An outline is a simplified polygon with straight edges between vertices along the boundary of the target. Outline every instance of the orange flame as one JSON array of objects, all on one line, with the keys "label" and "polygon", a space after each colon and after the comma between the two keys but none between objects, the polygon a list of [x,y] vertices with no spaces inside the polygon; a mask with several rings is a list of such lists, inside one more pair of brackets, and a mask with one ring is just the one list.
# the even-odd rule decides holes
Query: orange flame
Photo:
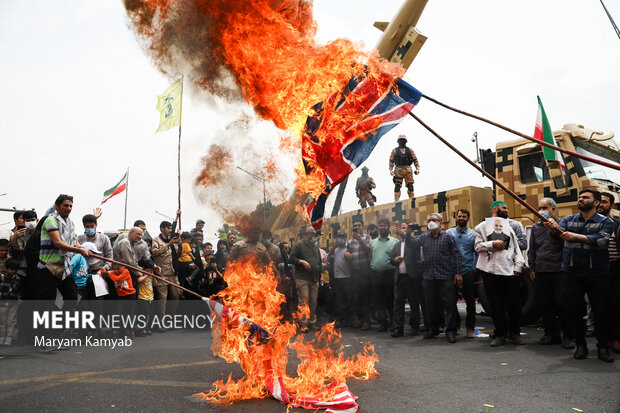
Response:
[{"label": "orange flame", "polygon": [[[282,377],[286,388],[291,396],[311,396],[323,399],[333,398],[338,390],[328,388],[326,384],[333,381],[341,383],[352,377],[365,380],[374,377],[378,374],[374,366],[378,359],[371,344],[367,344],[362,353],[350,358],[343,356],[343,347],[340,343],[341,335],[334,328],[333,323],[326,324],[315,338],[306,341],[298,336],[296,326],[291,323],[280,323],[280,305],[284,300],[284,296],[276,291],[277,279],[271,267],[261,268],[253,258],[243,262],[230,263],[224,275],[229,287],[217,295],[225,305],[272,333],[268,344],[259,344],[250,338],[249,324],[241,324],[226,318],[222,319],[221,343],[216,343],[214,350],[228,362],[239,362],[246,375],[235,381],[229,376],[226,381],[220,380],[214,383],[215,390],[197,395],[203,399],[227,405],[239,400],[270,397],[265,382],[271,368]],[[289,360],[288,348],[296,351],[299,361],[296,378],[286,374]],[[297,319],[310,311],[305,305],[296,315]]]},{"label": "orange flame", "polygon": [[[307,116],[312,114],[312,107],[343,88],[352,76],[368,71],[370,76],[377,76],[381,71],[394,75],[403,75],[403,70],[400,65],[387,62],[363,51],[361,46],[342,38],[322,45],[315,40],[316,25],[312,16],[312,1],[306,0],[125,0],[126,7],[139,35],[143,37],[156,62],[165,73],[188,72],[196,85],[214,94],[229,100],[234,94],[226,84],[227,74],[231,75],[246,101],[250,103],[261,118],[273,121],[278,128],[289,130],[292,134],[291,138],[299,141]],[[302,168],[297,167],[297,189],[303,193],[309,192],[316,196],[324,189],[324,175],[320,169],[307,178]],[[339,122],[334,121],[328,132],[341,135]]]}]

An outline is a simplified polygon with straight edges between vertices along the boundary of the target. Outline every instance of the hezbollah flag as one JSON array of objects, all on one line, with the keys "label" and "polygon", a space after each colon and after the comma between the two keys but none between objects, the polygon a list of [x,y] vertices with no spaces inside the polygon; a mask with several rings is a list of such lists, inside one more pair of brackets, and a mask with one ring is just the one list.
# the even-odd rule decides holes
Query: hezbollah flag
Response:
[{"label": "hezbollah flag", "polygon": [[102,204],[114,196],[121,193],[126,190],[127,184],[128,172],[126,172],[126,173],[123,177],[116,185],[109,189],[105,191],[103,197]]},{"label": "hezbollah flag", "polygon": [[182,103],[183,83],[183,76],[167,88],[162,95],[158,95],[158,102],[156,108],[160,113],[160,121],[159,126],[155,133],[165,131],[181,124]]},{"label": "hezbollah flag", "polygon": [[[541,101],[540,97],[537,96],[538,102],[538,111],[534,135],[534,138],[548,143],[557,146],[557,144],[555,140],[548,120]],[[548,147],[542,146],[544,159],[549,162],[558,162],[563,172],[566,166],[560,152]]]}]

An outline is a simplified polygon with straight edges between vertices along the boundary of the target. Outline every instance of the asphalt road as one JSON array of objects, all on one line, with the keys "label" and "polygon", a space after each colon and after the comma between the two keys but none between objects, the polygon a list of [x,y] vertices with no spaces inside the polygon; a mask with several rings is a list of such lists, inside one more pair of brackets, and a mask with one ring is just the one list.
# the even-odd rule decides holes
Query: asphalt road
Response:
[{"label": "asphalt road", "polygon": [[[594,341],[590,341],[591,358],[579,361],[572,358],[572,352],[556,346],[541,346],[535,343],[543,333],[535,326],[524,329],[526,345],[491,348],[485,338],[461,339],[455,344],[448,344],[443,335],[434,340],[423,340],[421,336],[394,339],[384,332],[343,329],[343,343],[347,352],[359,351],[366,340],[374,343],[380,360],[377,366],[380,376],[369,381],[349,381],[350,390],[357,396],[362,411],[378,412],[399,411],[500,412],[591,412],[620,412],[620,359],[612,364],[603,363],[596,358]],[[130,348],[111,348],[77,347],[49,354],[41,354],[30,346],[0,347],[0,412],[21,411],[113,411],[286,412],[286,407],[273,399],[253,400],[235,404],[228,409],[195,400],[191,395],[211,389],[213,381],[229,376],[241,377],[242,373],[238,365],[230,364],[214,357],[210,351],[211,331],[179,330],[136,339]],[[488,327],[492,325],[487,317],[479,317],[478,325]]]}]

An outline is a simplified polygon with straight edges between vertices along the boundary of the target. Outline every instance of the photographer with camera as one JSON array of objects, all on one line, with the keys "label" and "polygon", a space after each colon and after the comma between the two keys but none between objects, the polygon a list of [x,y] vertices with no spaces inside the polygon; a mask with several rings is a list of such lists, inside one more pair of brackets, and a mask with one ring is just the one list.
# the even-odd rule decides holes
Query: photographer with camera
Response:
[{"label": "photographer with camera", "polygon": [[222,275],[218,269],[215,256],[211,254],[205,256],[206,266],[204,270],[204,276],[200,280],[198,284],[198,293],[206,297],[209,297],[223,290],[228,286]]}]

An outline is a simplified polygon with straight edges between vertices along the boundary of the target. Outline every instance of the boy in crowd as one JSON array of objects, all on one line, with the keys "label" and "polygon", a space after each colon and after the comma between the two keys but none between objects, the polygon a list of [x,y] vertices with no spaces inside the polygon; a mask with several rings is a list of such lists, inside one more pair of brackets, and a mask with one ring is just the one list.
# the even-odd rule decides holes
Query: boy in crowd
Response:
[{"label": "boy in crowd", "polygon": [[18,303],[21,302],[19,290],[19,281],[17,276],[17,272],[19,268],[19,262],[11,259],[6,262],[4,271],[0,272],[0,345],[12,345],[13,333],[17,320],[17,313]]},{"label": "boy in crowd", "polygon": [[[130,272],[125,268],[118,264],[112,264],[112,271],[103,271],[101,276],[106,276],[112,280],[116,289],[118,300],[118,313],[123,315],[132,316],[135,310],[135,290],[133,286],[132,278]],[[127,329],[126,333],[133,335],[131,329]],[[147,277],[144,275],[138,277],[138,283],[142,277],[142,279]]]}]

